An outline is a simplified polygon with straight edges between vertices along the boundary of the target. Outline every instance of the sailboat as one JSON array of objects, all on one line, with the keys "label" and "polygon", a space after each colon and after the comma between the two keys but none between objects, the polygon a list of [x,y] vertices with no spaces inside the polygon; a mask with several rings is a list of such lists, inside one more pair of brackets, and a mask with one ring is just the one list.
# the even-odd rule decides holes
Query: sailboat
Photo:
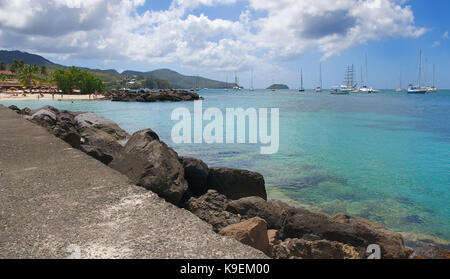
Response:
[{"label": "sailboat", "polygon": [[419,56],[419,73],[418,86],[410,86],[408,89],[408,94],[426,94],[427,92],[426,88],[422,88],[421,85],[421,79],[422,61],[422,52],[420,49]]},{"label": "sailboat", "polygon": [[314,90],[317,92],[321,92],[322,90],[322,68],[320,63],[319,76],[319,86]]},{"label": "sailboat", "polygon": [[304,92],[305,90],[303,86],[303,81],[302,68],[301,70],[301,74],[300,78],[301,82],[300,80],[301,84],[299,90],[299,92]]},{"label": "sailboat", "polygon": [[363,80],[361,86],[359,90],[360,92],[369,93],[378,93],[379,91],[372,88],[370,88],[367,86],[368,82],[368,68],[367,57],[367,53],[365,56],[366,79],[365,81],[366,85],[363,85]]},{"label": "sailboat", "polygon": [[254,91],[253,82],[253,68],[251,71],[251,84],[250,91]]},{"label": "sailboat", "polygon": [[435,85],[435,80],[436,82],[435,75],[435,64],[433,64],[433,85],[430,89],[429,91],[432,92],[438,92],[438,90]]},{"label": "sailboat", "polygon": [[402,92],[403,91],[402,86],[402,73],[400,73],[400,84],[399,88],[396,89],[396,92]]}]

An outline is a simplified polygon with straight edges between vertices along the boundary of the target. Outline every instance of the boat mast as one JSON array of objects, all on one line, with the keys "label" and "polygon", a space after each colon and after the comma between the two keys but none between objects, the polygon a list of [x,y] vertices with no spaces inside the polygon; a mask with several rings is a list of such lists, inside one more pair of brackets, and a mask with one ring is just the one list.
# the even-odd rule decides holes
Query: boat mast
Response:
[{"label": "boat mast", "polygon": [[226,88],[228,91],[228,72],[226,75]]},{"label": "boat mast", "polygon": [[419,74],[418,87],[421,88],[421,76],[422,72],[421,74],[422,60],[422,52],[420,49],[419,58]]},{"label": "boat mast", "polygon": [[303,89],[303,82],[302,69],[301,70],[301,89]]},{"label": "boat mast", "polygon": [[368,69],[367,56],[367,52],[365,55],[365,60],[366,74],[366,84],[364,85],[368,86]]},{"label": "boat mast", "polygon": [[363,87],[364,80],[363,79],[363,66],[361,66],[361,83],[360,87]]},{"label": "boat mast", "polygon": [[435,88],[435,64],[433,64],[433,88]]},{"label": "boat mast", "polygon": [[254,89],[253,86],[253,69],[252,67],[251,74],[251,89],[253,90]]},{"label": "boat mast", "polygon": [[320,76],[319,74],[320,78],[320,82],[319,80],[320,84],[320,88],[322,89],[322,71],[321,62],[320,65]]}]

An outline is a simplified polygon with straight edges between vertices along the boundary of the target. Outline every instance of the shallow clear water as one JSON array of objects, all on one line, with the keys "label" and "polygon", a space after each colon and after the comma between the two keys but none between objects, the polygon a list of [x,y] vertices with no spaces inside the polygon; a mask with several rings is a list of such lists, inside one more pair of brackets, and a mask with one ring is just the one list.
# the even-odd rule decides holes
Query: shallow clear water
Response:
[{"label": "shallow clear water", "polygon": [[193,103],[118,103],[103,101],[96,102],[80,101],[76,102],[0,101],[1,104],[35,108],[48,104],[61,109],[96,112],[113,120],[130,133],[148,127],[156,131],[162,139],[181,154],[201,158],[211,166],[222,166],[248,169],[260,172],[264,175],[270,196],[277,198],[290,198],[311,209],[331,214],[342,212],[369,218],[397,231],[419,233],[450,240],[450,91],[424,95],[410,95],[383,90],[380,94],[339,96],[322,93],[281,90],[275,92],[263,90],[257,91],[226,92],[218,90],[200,91],[206,100],[202,103],[204,108],[215,107],[222,109],[240,107],[280,107],[280,151],[274,155],[259,155],[259,145],[209,145],[205,144],[175,145],[170,137],[172,127],[176,122],[171,120],[171,111],[180,106],[193,110]]}]

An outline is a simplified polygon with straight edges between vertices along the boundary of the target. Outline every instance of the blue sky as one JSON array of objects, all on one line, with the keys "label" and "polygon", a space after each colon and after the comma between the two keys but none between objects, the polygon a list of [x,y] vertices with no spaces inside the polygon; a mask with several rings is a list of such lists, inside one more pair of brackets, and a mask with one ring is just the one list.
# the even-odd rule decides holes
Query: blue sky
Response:
[{"label": "blue sky", "polygon": [[31,0],[19,0],[13,5],[0,4],[0,48],[5,49],[17,49],[40,54],[58,63],[104,69],[131,70],[147,71],[160,68],[170,68],[188,75],[200,75],[224,81],[227,75],[231,81],[236,71],[243,86],[248,87],[250,83],[250,69],[254,68],[255,86],[259,88],[267,87],[273,82],[286,84],[294,88],[298,87],[298,68],[303,68],[305,87],[310,88],[317,86],[319,73],[319,64],[322,63],[324,87],[342,84],[345,66],[354,64],[356,71],[356,80],[360,81],[360,70],[367,54],[368,60],[368,85],[378,88],[393,88],[398,86],[401,72],[403,77],[403,86],[417,82],[418,52],[422,48],[424,69],[431,83],[433,63],[437,71],[437,87],[450,89],[450,42],[448,35],[450,20],[447,14],[450,9],[450,1],[446,0],[344,0],[337,3],[331,0],[269,0],[265,1],[249,0],[175,0],[171,1],[149,0],[98,0],[94,1],[68,0],[40,0],[32,1],[34,9],[29,9]]}]

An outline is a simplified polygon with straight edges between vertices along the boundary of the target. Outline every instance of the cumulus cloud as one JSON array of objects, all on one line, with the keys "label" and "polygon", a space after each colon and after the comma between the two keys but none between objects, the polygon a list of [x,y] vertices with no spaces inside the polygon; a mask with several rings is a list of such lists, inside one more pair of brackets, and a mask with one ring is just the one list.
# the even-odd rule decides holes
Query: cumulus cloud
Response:
[{"label": "cumulus cloud", "polygon": [[[18,0],[12,1],[0,0],[0,47],[23,49],[42,53],[82,59],[125,60],[147,61],[153,63],[175,63],[219,71],[229,71],[259,66],[270,66],[273,59],[287,59],[294,58],[310,50],[319,50],[325,59],[357,45],[387,37],[418,37],[427,30],[415,26],[413,12],[404,0],[266,0],[173,0],[168,10],[138,13],[138,8],[145,4],[145,0]],[[239,1],[248,3],[237,21],[224,18],[211,19],[206,14],[194,15],[193,11],[203,6],[215,7],[221,5],[233,5]]]}]

